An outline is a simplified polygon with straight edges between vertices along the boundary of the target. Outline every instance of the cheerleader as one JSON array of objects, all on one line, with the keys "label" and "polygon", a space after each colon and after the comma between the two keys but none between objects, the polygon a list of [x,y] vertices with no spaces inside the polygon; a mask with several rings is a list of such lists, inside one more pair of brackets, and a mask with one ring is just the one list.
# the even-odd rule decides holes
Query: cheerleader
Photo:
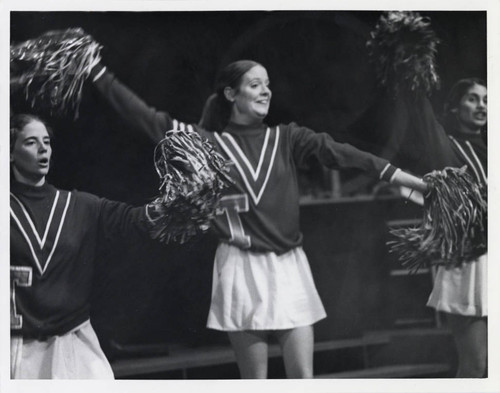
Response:
[{"label": "cheerleader", "polygon": [[[478,378],[486,376],[487,360],[487,253],[473,260],[463,260],[461,264],[455,267],[439,266],[436,275],[432,292],[427,305],[445,313],[448,324],[453,334],[458,352],[459,362],[456,376],[462,378]],[[485,82],[476,78],[469,78],[458,81],[452,88],[446,100],[443,119],[443,124],[446,134],[441,135],[440,144],[434,146],[436,153],[444,156],[449,166],[467,166],[468,170],[480,187],[487,187],[487,157],[486,136],[487,114],[487,90]]]},{"label": "cheerleader", "polygon": [[29,114],[21,114],[12,116],[10,127],[10,159],[11,173],[10,196],[10,253],[11,303],[10,315],[11,327],[11,379],[113,379],[113,372],[102,350],[89,318],[90,300],[94,272],[99,244],[112,238],[123,238],[149,232],[149,218],[155,218],[155,211],[148,205],[134,208],[123,203],[111,201],[84,192],[60,190],[47,182],[46,177],[50,170],[52,151],[50,130],[40,118]]},{"label": "cheerleader", "polygon": [[230,172],[234,182],[220,199],[219,214],[213,222],[213,226],[220,240],[214,262],[211,306],[206,327],[227,332],[234,351],[242,378],[267,378],[268,340],[271,336],[276,337],[282,349],[287,378],[311,378],[313,374],[313,324],[327,316],[315,286],[307,258],[302,248],[302,234],[299,229],[299,198],[297,170],[313,157],[329,168],[357,168],[378,179],[424,191],[427,185],[420,179],[398,169],[385,160],[346,144],[337,143],[327,133],[318,133],[294,123],[270,126],[265,123],[272,97],[267,70],[259,63],[249,60],[241,60],[230,64],[221,71],[217,79],[215,93],[207,100],[200,124],[186,124],[171,117],[169,113],[151,108],[125,86],[108,70],[100,64],[93,68],[92,76],[95,87],[129,126],[143,133],[156,143],[164,137],[166,130],[194,130],[213,142],[219,151],[234,163]]},{"label": "cheerleader", "polygon": [[[431,218],[435,237],[418,245],[419,251],[423,249],[430,250],[438,237],[462,252],[445,256],[442,251],[427,254],[421,253],[413,259],[416,265],[438,264],[434,284],[427,305],[445,314],[456,343],[459,361],[456,377],[484,377],[486,373],[487,353],[487,301],[486,224],[480,218],[487,215],[486,199],[487,173],[486,127],[487,121],[487,90],[485,82],[476,78],[461,79],[452,87],[444,105],[444,113],[441,121],[436,115],[429,99],[432,89],[440,85],[435,63],[439,40],[432,28],[430,18],[408,11],[389,11],[381,16],[368,42],[369,52],[379,83],[385,90],[378,101],[380,117],[374,126],[379,140],[384,141],[385,155],[421,176],[431,175],[446,168],[453,170],[465,167],[470,176],[468,182],[478,198],[474,199],[465,189],[455,188],[449,195],[455,193],[458,197],[448,201],[448,205],[465,200],[469,206],[459,206],[448,222],[453,221],[453,217],[461,217],[454,224],[458,229],[464,222],[472,228],[459,237],[459,242],[452,239],[440,225],[440,211]],[[481,210],[481,214],[464,215],[470,206]],[[414,200],[419,200],[424,204],[424,198],[413,193]],[[467,252],[460,245],[468,245]],[[475,255],[470,257],[462,257],[466,254]],[[441,206],[447,206],[443,199]]]}]

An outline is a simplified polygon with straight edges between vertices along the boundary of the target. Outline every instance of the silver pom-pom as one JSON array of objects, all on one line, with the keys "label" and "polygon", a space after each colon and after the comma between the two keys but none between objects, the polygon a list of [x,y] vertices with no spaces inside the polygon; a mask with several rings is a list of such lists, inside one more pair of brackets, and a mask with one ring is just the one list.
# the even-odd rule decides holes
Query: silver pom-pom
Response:
[{"label": "silver pom-pom", "polygon": [[155,218],[152,223],[152,237],[166,243],[173,241],[183,243],[198,234],[205,232],[210,227],[210,220],[214,218],[222,190],[228,186],[233,181],[228,177],[229,163],[215,148],[209,141],[200,136],[197,132],[188,130],[182,131],[173,130],[167,132],[165,138],[156,145],[154,156],[156,169],[161,181],[160,188],[161,195],[151,204],[155,211]]},{"label": "silver pom-pom", "polygon": [[34,39],[11,45],[10,49],[11,73],[10,83],[13,88],[20,86],[24,91],[26,100],[30,101],[32,107],[38,106],[49,107],[51,114],[61,114],[73,112],[76,119],[78,115],[78,111],[81,100],[83,85],[85,81],[89,76],[92,69],[100,60],[101,46],[79,28],[50,31]]}]

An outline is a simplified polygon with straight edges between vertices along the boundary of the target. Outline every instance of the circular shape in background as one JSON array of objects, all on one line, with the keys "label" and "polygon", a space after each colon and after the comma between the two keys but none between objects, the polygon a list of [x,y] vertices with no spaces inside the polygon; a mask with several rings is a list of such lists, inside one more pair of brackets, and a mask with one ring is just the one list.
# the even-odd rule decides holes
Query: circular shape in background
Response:
[{"label": "circular shape in background", "polygon": [[[348,128],[373,101],[375,82],[368,60],[365,44],[372,26],[352,13],[323,11],[321,12],[298,12],[270,13],[265,17],[259,19],[237,38],[222,59],[221,66],[233,61],[246,58],[255,60],[263,64],[270,76],[273,97],[270,114],[267,120],[270,124],[294,121],[319,131],[326,131],[334,136]],[[377,17],[374,13],[366,12],[365,16]]]}]

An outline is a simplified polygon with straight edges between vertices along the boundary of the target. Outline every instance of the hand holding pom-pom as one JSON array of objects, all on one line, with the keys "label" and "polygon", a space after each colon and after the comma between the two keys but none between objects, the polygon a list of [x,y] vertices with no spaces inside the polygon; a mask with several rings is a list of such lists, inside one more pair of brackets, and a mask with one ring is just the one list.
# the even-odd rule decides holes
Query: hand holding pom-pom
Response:
[{"label": "hand holding pom-pom", "polygon": [[160,188],[161,195],[150,205],[156,210],[155,217],[151,219],[152,229],[152,237],[166,243],[173,241],[183,243],[196,235],[204,232],[209,228],[211,219],[215,217],[216,211],[222,190],[233,181],[228,177],[228,162],[215,149],[209,142],[193,131],[168,131],[166,137],[155,147],[155,166],[161,181]]},{"label": "hand holding pom-pom", "polygon": [[433,171],[423,177],[430,188],[425,197],[424,216],[422,222],[418,227],[397,229],[392,229],[390,233],[399,239],[389,242],[392,251],[398,253],[403,266],[415,271],[424,266],[431,264],[442,264],[450,266],[454,266],[471,261],[486,252],[487,242],[487,212],[486,189],[476,183],[464,168],[446,168],[440,171]]},{"label": "hand holding pom-pom", "polygon": [[21,88],[24,89],[25,98],[31,102],[32,108],[36,105],[48,106],[52,114],[63,114],[69,112],[74,112],[74,116],[78,118],[78,110],[81,99],[83,85],[95,65],[99,63],[101,46],[89,35],[80,28],[51,31],[47,32],[36,38],[17,44],[11,44],[10,50],[11,58],[11,91]]}]

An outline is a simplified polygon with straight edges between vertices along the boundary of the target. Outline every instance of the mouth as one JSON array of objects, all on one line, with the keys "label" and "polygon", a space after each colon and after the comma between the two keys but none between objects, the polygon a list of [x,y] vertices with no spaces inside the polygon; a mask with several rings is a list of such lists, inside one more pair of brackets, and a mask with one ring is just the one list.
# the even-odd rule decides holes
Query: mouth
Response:
[{"label": "mouth", "polygon": [[478,112],[474,114],[474,118],[476,118],[478,120],[486,120],[487,116],[488,115],[484,112]]},{"label": "mouth", "polygon": [[42,158],[38,160],[38,165],[43,168],[48,167],[49,163],[49,159],[47,158]]}]

